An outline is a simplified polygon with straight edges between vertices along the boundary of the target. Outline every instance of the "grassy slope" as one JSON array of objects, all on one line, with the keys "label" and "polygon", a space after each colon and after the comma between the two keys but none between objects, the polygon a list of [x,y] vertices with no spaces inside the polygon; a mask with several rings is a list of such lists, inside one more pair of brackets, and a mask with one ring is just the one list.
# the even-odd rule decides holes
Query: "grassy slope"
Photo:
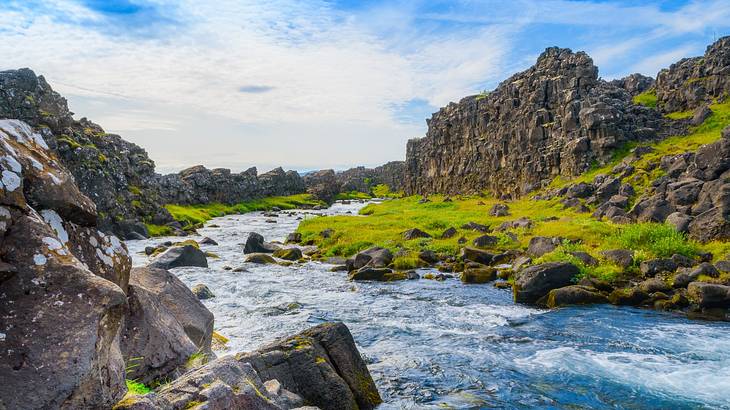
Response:
[{"label": "grassy slope", "polygon": [[[300,207],[310,206],[324,205],[324,202],[314,199],[310,194],[298,194],[298,195],[275,197],[270,197],[252,200],[233,205],[229,205],[218,203],[195,205],[181,205],[169,204],[165,206],[175,220],[179,221],[185,226],[197,226],[213,218],[231,214],[239,214],[256,211],[263,211],[270,210],[275,207],[282,209],[292,209]],[[172,232],[169,227],[148,224],[147,227],[151,236],[157,236],[171,234]]]},{"label": "grassy slope", "polygon": [[[348,256],[370,246],[377,245],[396,250],[401,248],[411,251],[395,261],[403,269],[416,264],[415,252],[424,249],[455,254],[462,246],[456,242],[462,235],[470,242],[481,233],[459,229],[461,225],[471,221],[497,227],[500,223],[527,216],[536,223],[532,229],[514,231],[520,241],[514,244],[504,234],[492,233],[500,238],[499,250],[525,248],[531,236],[560,236],[573,241],[580,241],[578,245],[567,245],[542,260],[575,260],[567,253],[576,250],[583,250],[600,259],[600,250],[619,248],[629,248],[637,251],[637,262],[647,258],[668,256],[675,252],[690,255],[702,250],[710,251],[718,257],[724,257],[730,248],[727,243],[713,243],[702,245],[689,241],[668,226],[660,224],[617,225],[606,221],[597,221],[588,214],[580,214],[562,207],[558,200],[537,201],[526,198],[509,203],[511,216],[497,218],[488,215],[489,208],[500,201],[486,197],[469,197],[457,198],[452,202],[441,202],[442,197],[433,196],[430,203],[418,204],[419,197],[409,197],[366,207],[362,212],[366,217],[341,216],[307,219],[298,227],[305,240],[313,240],[328,255]],[[639,195],[648,187],[650,182],[662,174],[661,168],[652,168],[662,156],[695,150],[700,146],[717,140],[723,127],[730,124],[730,102],[712,105],[714,114],[687,136],[673,137],[652,145],[655,150],[634,163],[638,171],[626,180],[636,187]],[[631,146],[618,152],[614,161],[571,180],[557,178],[550,187],[554,188],[578,181],[591,181],[597,174],[607,173],[627,155]],[[460,232],[452,239],[422,239],[403,241],[401,233],[407,229],[419,228],[436,237],[448,227],[456,227]],[[584,274],[611,280],[618,278],[620,269],[603,261],[600,267],[580,266]],[[336,232],[328,239],[321,238],[318,233],[329,228]]]}]

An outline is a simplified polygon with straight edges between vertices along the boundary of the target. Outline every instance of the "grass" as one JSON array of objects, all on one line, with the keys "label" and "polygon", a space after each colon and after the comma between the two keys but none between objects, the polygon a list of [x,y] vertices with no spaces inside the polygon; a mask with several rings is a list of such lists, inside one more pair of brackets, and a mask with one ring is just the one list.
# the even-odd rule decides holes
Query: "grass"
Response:
[{"label": "grass", "polygon": [[641,223],[621,226],[611,237],[607,238],[606,243],[609,247],[635,250],[652,257],[665,258],[670,257],[675,254],[679,254],[690,257],[696,256],[700,249],[700,245],[687,239],[686,235],[675,230],[671,225],[655,223]]},{"label": "grass", "polygon": [[174,232],[172,228],[168,226],[160,225],[149,224],[145,224],[149,235],[152,237],[163,236],[168,236],[173,235]]},{"label": "grass", "polygon": [[346,192],[337,194],[335,198],[337,200],[364,200],[369,199],[372,197],[368,194],[363,192],[355,191],[349,191],[351,192]]},{"label": "grass", "polygon": [[132,395],[144,395],[152,391],[149,387],[142,383],[134,380],[126,379],[126,384],[128,392],[127,394]]},{"label": "grass", "polygon": [[665,117],[670,119],[677,120],[692,118],[694,114],[692,110],[686,110],[688,111],[683,111],[673,112],[665,115]]},{"label": "grass", "polygon": [[389,186],[384,184],[380,184],[375,186],[371,189],[374,197],[379,198],[397,198],[403,196],[402,192],[392,192]]},{"label": "grass", "polygon": [[187,227],[192,227],[199,226],[209,220],[214,218],[231,214],[241,214],[256,211],[266,211],[277,207],[281,209],[292,209],[305,206],[310,206],[323,205],[323,202],[315,199],[310,194],[298,194],[298,195],[262,198],[231,205],[217,203],[198,205],[183,205],[169,204],[165,206],[175,220],[180,222]]},{"label": "grass", "polygon": [[652,108],[655,108],[657,104],[657,96],[656,91],[653,87],[652,89],[646,91],[633,97],[634,104],[641,105]]}]

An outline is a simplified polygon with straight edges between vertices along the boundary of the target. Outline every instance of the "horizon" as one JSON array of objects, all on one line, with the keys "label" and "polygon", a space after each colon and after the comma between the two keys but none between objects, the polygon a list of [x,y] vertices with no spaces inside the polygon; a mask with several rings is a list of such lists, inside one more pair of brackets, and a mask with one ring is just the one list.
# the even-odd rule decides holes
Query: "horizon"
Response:
[{"label": "horizon", "polygon": [[76,118],[85,117],[145,149],[156,164],[157,173],[169,173],[200,164],[210,168],[229,168],[236,173],[254,166],[262,173],[280,166],[301,173],[319,169],[342,170],[358,166],[372,167],[404,159],[406,140],[426,135],[426,118],[448,103],[492,88],[509,76],[532,65],[545,47],[556,46],[589,53],[604,79],[620,78],[635,72],[655,77],[659,70],[682,58],[701,55],[707,46],[730,30],[730,4],[722,1],[652,1],[636,7],[628,1],[522,1],[507,5],[496,2],[323,2],[219,2],[215,5],[159,0],[106,2],[97,0],[17,1],[0,0],[0,49],[5,57],[0,70],[28,67],[45,77],[54,90],[66,97]]}]

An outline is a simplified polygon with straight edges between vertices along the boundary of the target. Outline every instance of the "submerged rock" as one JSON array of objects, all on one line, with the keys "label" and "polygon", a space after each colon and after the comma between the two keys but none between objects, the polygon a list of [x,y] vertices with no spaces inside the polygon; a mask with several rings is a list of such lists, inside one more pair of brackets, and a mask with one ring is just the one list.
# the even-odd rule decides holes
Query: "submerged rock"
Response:
[{"label": "submerged rock", "polygon": [[297,261],[303,257],[302,251],[298,248],[283,248],[275,251],[273,254],[274,257],[286,260],[293,261]]},{"label": "submerged rock", "polygon": [[247,255],[244,261],[248,263],[261,264],[276,264],[276,260],[271,256],[265,253],[254,253]]},{"label": "submerged rock", "polygon": [[191,290],[196,297],[200,300],[204,300],[214,298],[215,296],[213,293],[206,285],[202,284],[195,284]]},{"label": "submerged rock", "polygon": [[394,272],[390,269],[386,268],[376,268],[368,266],[365,266],[356,271],[352,272],[349,277],[350,280],[361,281],[384,281],[386,282],[391,281],[404,280],[408,279],[408,275],[401,272]]}]

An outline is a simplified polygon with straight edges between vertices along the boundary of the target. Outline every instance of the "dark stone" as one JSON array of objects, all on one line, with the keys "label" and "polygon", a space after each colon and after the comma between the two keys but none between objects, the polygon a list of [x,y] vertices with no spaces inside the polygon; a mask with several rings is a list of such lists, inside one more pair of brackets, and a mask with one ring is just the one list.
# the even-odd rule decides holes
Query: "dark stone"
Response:
[{"label": "dark stone", "polygon": [[641,274],[645,277],[651,277],[655,276],[660,273],[665,272],[673,272],[677,269],[677,265],[672,259],[666,258],[660,258],[658,259],[654,259],[641,262],[640,267]]},{"label": "dark stone", "polygon": [[296,261],[302,258],[303,256],[301,249],[297,248],[283,248],[276,250],[273,254],[274,257],[286,260],[292,261]]},{"label": "dark stone", "polygon": [[553,238],[536,236],[531,238],[528,245],[527,253],[534,257],[539,257],[544,255],[553,251],[562,244],[562,238]]},{"label": "dark stone", "polygon": [[251,232],[248,237],[244,249],[244,254],[257,253],[272,253],[278,249],[278,247],[272,244],[266,243],[263,236],[255,232]]},{"label": "dark stone", "polygon": [[248,263],[261,264],[275,264],[276,260],[268,254],[262,253],[252,253],[248,254],[244,261]]},{"label": "dark stone", "polygon": [[356,270],[366,266],[377,268],[387,267],[393,261],[393,255],[391,251],[385,248],[373,247],[358,253],[352,260],[352,270]]},{"label": "dark stone", "polygon": [[205,253],[196,247],[188,244],[183,246],[174,246],[166,250],[151,260],[148,266],[152,268],[169,269],[179,267],[193,266],[198,267],[208,267],[207,259]]},{"label": "dark stone", "polygon": [[634,261],[633,257],[634,253],[632,250],[620,249],[613,250],[609,250],[601,252],[601,255],[609,261],[615,264],[620,267],[626,268],[633,265]]},{"label": "dark stone", "polygon": [[440,235],[440,239],[449,239],[453,237],[457,234],[457,230],[453,227],[451,227],[447,229]]},{"label": "dark stone", "polygon": [[406,274],[399,272],[394,272],[390,269],[386,268],[376,268],[369,266],[365,266],[349,274],[349,279],[356,281],[392,281],[409,279]]},{"label": "dark stone", "polygon": [[696,281],[700,275],[706,275],[712,277],[719,277],[719,271],[711,264],[707,262],[700,263],[700,265],[693,269],[686,269],[676,274],[673,280],[673,288],[685,288],[692,282]]},{"label": "dark stone", "polygon": [[437,256],[434,251],[428,250],[424,250],[420,251],[418,256],[420,260],[421,260],[429,264],[433,264],[438,262],[439,260]]},{"label": "dark stone", "polygon": [[678,232],[682,232],[684,233],[688,232],[689,225],[693,218],[690,216],[679,212],[675,212],[667,216],[666,223],[673,225]]},{"label": "dark stone", "polygon": [[488,233],[492,230],[486,225],[479,224],[475,222],[469,222],[465,224],[460,228],[467,230],[473,230],[484,233]]},{"label": "dark stone", "polygon": [[547,294],[550,290],[559,288],[570,285],[572,280],[579,272],[578,268],[574,264],[559,262],[550,262],[525,268],[517,273],[515,282],[513,287],[515,301],[522,303],[534,303]]},{"label": "dark stone", "polygon": [[591,304],[608,303],[608,299],[594,288],[578,285],[573,285],[551,290],[548,294],[546,304],[550,308],[554,308],[562,306]]},{"label": "dark stone", "polygon": [[202,284],[196,284],[191,290],[196,297],[200,300],[204,300],[216,297],[213,293],[206,285]]},{"label": "dark stone", "polygon": [[509,214],[509,207],[505,204],[496,204],[490,209],[489,214],[490,216],[499,217],[508,216]]},{"label": "dark stone", "polygon": [[631,288],[615,289],[608,297],[611,304],[618,305],[639,306],[649,299],[649,295],[645,292],[637,287]]},{"label": "dark stone", "polygon": [[218,245],[218,243],[214,240],[208,237],[204,237],[203,239],[199,241],[199,244],[204,245]]},{"label": "dark stone", "polygon": [[402,233],[402,236],[404,240],[411,240],[421,238],[431,238],[431,235],[417,228],[413,228],[406,231]]},{"label": "dark stone", "polygon": [[496,269],[492,268],[480,268],[476,269],[466,269],[461,275],[461,281],[465,283],[477,283],[477,284],[490,282],[496,280],[497,274]]},{"label": "dark stone", "polygon": [[700,282],[693,282],[688,285],[687,291],[689,300],[702,308],[730,308],[730,286]]},{"label": "dark stone", "polygon": [[499,238],[495,236],[486,235],[482,235],[474,239],[473,244],[476,247],[490,247],[494,246],[499,242]]},{"label": "dark stone", "polygon": [[297,232],[288,233],[285,243],[300,243],[302,240],[302,234]]},{"label": "dark stone", "polygon": [[494,256],[494,254],[478,249],[467,247],[461,249],[459,256],[461,260],[466,261],[471,261],[479,263],[484,265],[488,265],[492,263]]}]

